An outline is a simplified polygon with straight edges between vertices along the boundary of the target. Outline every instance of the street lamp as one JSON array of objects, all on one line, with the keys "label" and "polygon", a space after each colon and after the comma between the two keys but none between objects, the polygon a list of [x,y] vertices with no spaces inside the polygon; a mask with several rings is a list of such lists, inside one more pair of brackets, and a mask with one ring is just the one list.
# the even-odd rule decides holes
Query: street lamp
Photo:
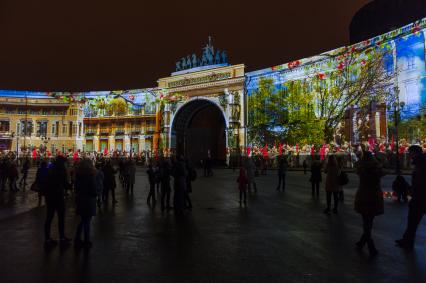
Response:
[{"label": "street lamp", "polygon": [[400,102],[399,97],[399,95],[400,91],[398,86],[395,86],[394,88],[395,100],[392,105],[392,106],[394,110],[395,132],[396,144],[396,174],[400,174],[400,168],[399,147],[399,133],[398,128],[400,117],[400,113],[403,109],[405,105],[405,103],[404,102]]}]

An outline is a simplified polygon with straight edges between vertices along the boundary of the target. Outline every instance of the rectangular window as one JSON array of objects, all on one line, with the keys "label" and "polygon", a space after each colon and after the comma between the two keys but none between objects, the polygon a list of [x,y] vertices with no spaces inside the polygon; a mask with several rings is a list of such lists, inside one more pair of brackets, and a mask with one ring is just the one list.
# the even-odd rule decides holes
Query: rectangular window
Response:
[{"label": "rectangular window", "polygon": [[67,133],[67,125],[66,124],[62,124],[62,134],[64,137]]},{"label": "rectangular window", "polygon": [[56,126],[56,122],[53,122],[51,128],[51,133],[52,135],[56,135],[56,130],[57,132]]}]

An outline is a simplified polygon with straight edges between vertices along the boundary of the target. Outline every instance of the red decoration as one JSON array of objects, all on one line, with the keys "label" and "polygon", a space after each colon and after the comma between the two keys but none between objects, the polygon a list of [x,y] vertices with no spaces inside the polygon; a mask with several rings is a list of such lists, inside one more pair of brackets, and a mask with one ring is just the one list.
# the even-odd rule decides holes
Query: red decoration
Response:
[{"label": "red decoration", "polygon": [[318,79],[322,80],[326,79],[326,74],[322,73],[318,73],[320,74],[317,74]]},{"label": "red decoration", "polygon": [[130,95],[129,98],[131,101],[134,101],[135,97],[134,95]]},{"label": "red decoration", "polygon": [[420,26],[416,25],[415,25],[412,30],[413,33],[415,33],[421,30]]},{"label": "red decoration", "polygon": [[300,61],[298,60],[294,61],[293,61],[289,63],[288,64],[289,69],[292,69],[300,65]]}]

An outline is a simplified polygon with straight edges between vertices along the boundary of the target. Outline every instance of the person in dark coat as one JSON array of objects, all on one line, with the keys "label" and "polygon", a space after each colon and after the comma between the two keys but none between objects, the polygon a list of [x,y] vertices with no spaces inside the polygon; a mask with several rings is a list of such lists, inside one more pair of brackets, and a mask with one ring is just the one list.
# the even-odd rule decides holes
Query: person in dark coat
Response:
[{"label": "person in dark coat", "polygon": [[172,172],[174,180],[174,206],[176,215],[180,215],[183,214],[184,208],[185,197],[186,181],[187,174],[183,157],[180,157],[179,159],[174,162]]},{"label": "person in dark coat", "polygon": [[21,187],[25,187],[27,184],[26,180],[27,182],[28,173],[30,166],[30,162],[28,158],[26,158],[24,162],[21,170],[22,176],[20,182],[19,180],[19,184]]},{"label": "person in dark coat", "polygon": [[314,160],[311,165],[311,175],[310,180],[312,187],[312,196],[315,197],[313,196],[319,197],[319,190],[320,184],[322,181],[322,174],[321,172],[322,168],[322,164],[319,159],[319,156],[316,155]]},{"label": "person in dark coat", "polygon": [[170,196],[171,190],[170,181],[171,169],[168,160],[163,160],[160,166],[161,187],[161,210],[164,211],[165,209],[169,210],[170,208]]},{"label": "person in dark coat", "polygon": [[381,179],[384,174],[381,165],[373,156],[371,152],[366,151],[357,166],[356,171],[359,177],[359,187],[356,193],[355,200],[355,211],[361,214],[363,222],[363,233],[360,239],[356,244],[357,249],[360,250],[367,244],[371,258],[377,254],[377,250],[372,239],[371,234],[373,223],[375,217],[384,213],[384,206],[383,193],[381,189]]},{"label": "person in dark coat", "polygon": [[287,159],[285,157],[281,157],[279,163],[278,172],[278,176],[279,182],[276,190],[279,191],[282,183],[282,190],[284,193],[285,189],[285,182],[288,165]]},{"label": "person in dark coat", "polygon": [[105,165],[103,168],[104,177],[103,198],[104,203],[107,204],[109,193],[110,191],[111,193],[112,199],[112,203],[115,204],[119,201],[116,200],[115,193],[116,183],[116,179],[115,177],[116,171],[112,165],[111,160],[107,159]]},{"label": "person in dark coat", "polygon": [[241,166],[239,175],[237,179],[237,180],[239,192],[239,202],[241,206],[242,200],[243,198],[244,204],[245,206],[246,204],[246,199],[248,180],[247,176],[246,171],[243,166],[242,168]]},{"label": "person in dark coat", "polygon": [[156,181],[156,173],[152,165],[153,164],[149,164],[147,172],[149,184],[149,193],[147,199],[147,203],[150,207],[151,205],[151,200],[154,207],[156,203],[155,191]]},{"label": "person in dark coat", "polygon": [[409,251],[410,251],[414,248],[414,244],[417,230],[419,224],[423,216],[426,212],[426,154],[422,152],[422,148],[416,145],[409,148],[409,152],[412,162],[415,167],[412,173],[411,195],[412,197],[409,203],[408,221],[406,230],[402,238],[403,239],[396,240],[396,245]]},{"label": "person in dark coat", "polygon": [[38,195],[39,205],[41,205],[42,197],[44,195],[47,188],[48,183],[49,171],[47,167],[47,163],[44,159],[40,164],[40,166],[37,170],[36,175],[35,182],[37,186],[37,191]]},{"label": "person in dark coat", "polygon": [[338,213],[338,200],[340,190],[341,192],[341,187],[339,183],[340,169],[337,162],[335,155],[329,155],[326,170],[326,176],[325,189],[326,193],[327,207],[323,212],[329,215],[331,206],[331,198],[333,195],[334,204],[333,211],[334,215]]},{"label": "person in dark coat", "polygon": [[184,205],[186,209],[191,210],[192,210],[192,204],[191,200],[190,195],[192,192],[192,181],[195,180],[196,176],[196,172],[188,158],[185,161],[185,168],[187,173],[186,178],[186,183],[184,199],[185,205]]},{"label": "person in dark coat", "polygon": [[[74,241],[76,246],[83,246],[89,249],[92,245],[90,239],[90,226],[92,217],[96,215],[96,199],[98,194],[97,190],[96,175],[97,173],[92,163],[89,159],[83,159],[78,165],[76,169],[75,176],[76,213],[80,216],[81,220],[77,228]],[[83,230],[84,232],[84,242],[82,242],[81,237]]]},{"label": "person in dark coat", "polygon": [[70,239],[65,236],[65,190],[70,186],[66,166],[66,157],[58,156],[49,170],[48,175],[48,181],[45,192],[46,208],[45,235],[45,245],[52,245],[58,243],[50,237],[50,233],[52,221],[56,211],[58,218],[58,225],[60,240],[61,244],[66,244],[70,242]]},{"label": "person in dark coat", "polygon": [[410,187],[408,183],[402,175],[398,174],[398,175],[395,180],[392,184],[392,188],[395,194],[396,194],[397,200],[399,202],[403,202],[401,201],[407,202],[408,200],[408,195],[409,187]]},{"label": "person in dark coat", "polygon": [[19,177],[19,173],[16,162],[11,162],[9,168],[8,173],[9,185],[9,189],[11,192],[15,192],[19,191],[18,187],[17,186],[17,181]]}]

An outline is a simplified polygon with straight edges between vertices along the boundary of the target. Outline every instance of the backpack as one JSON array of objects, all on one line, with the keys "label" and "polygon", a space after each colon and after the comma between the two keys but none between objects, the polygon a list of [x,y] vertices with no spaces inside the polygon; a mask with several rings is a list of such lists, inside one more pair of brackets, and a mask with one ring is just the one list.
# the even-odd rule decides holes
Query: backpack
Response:
[{"label": "backpack", "polygon": [[342,186],[347,185],[349,181],[349,180],[348,176],[346,172],[342,171],[339,176],[339,185]]}]

